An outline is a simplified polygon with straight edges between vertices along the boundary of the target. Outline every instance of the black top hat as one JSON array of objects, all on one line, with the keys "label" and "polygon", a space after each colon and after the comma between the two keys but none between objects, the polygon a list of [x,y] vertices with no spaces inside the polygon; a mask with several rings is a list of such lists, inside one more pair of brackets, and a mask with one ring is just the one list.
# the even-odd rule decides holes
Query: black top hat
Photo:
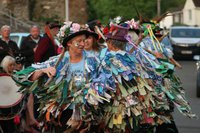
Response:
[{"label": "black top hat", "polygon": [[98,40],[99,39],[99,35],[95,32],[95,26],[100,27],[101,27],[101,24],[99,20],[95,20],[91,21],[87,23],[89,30],[89,35],[93,36],[94,37]]},{"label": "black top hat", "polygon": [[54,21],[52,22],[46,22],[46,26],[47,24],[49,28],[52,29],[57,27],[58,28],[62,27],[61,26],[58,21]]}]

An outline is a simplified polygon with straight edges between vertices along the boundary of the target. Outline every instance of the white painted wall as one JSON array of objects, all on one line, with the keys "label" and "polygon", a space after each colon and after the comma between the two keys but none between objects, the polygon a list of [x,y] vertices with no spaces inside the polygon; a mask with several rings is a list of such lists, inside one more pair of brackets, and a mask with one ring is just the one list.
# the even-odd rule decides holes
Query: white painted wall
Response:
[{"label": "white painted wall", "polygon": [[[196,15],[195,6],[193,2],[193,0],[187,0],[183,9],[183,23],[189,25],[194,26],[196,24],[196,20],[197,16]],[[190,15],[191,13],[191,17],[190,19]]]},{"label": "white painted wall", "polygon": [[160,25],[163,29],[165,26],[168,30],[169,29],[173,23],[173,17],[170,13],[169,15],[171,15],[166,17],[162,20],[161,19]]},{"label": "white painted wall", "polygon": [[[186,0],[186,2],[182,11],[183,12],[181,20],[181,22],[178,21],[180,21],[179,17],[180,17],[178,13],[180,13],[178,12],[174,12],[173,15],[175,16],[173,16],[170,14],[172,16],[168,16],[165,18],[160,22],[160,26],[163,28],[166,27],[167,29],[170,28],[171,25],[173,25],[173,17],[176,24],[176,22],[185,24],[190,25],[192,26],[197,25],[200,27],[200,8],[195,7],[194,2],[193,4],[193,0]],[[191,18],[190,20],[189,13],[190,11],[191,13]],[[181,10],[180,12],[181,13]]]}]

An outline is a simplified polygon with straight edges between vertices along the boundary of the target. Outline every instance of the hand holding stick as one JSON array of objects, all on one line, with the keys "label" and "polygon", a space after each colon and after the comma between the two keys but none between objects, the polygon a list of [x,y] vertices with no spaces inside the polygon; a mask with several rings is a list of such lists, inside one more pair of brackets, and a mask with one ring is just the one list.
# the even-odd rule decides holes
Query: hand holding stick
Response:
[{"label": "hand holding stick", "polygon": [[98,26],[93,27],[95,28],[95,32],[101,36],[104,40],[105,42],[106,39],[102,32],[100,30]]},{"label": "hand holding stick", "polygon": [[[169,58],[169,61],[176,66],[181,69],[182,67],[175,59],[171,58]],[[169,30],[167,33],[158,39],[160,43],[169,33]]]},{"label": "hand holding stick", "polygon": [[[59,58],[56,63],[54,67],[57,68],[65,53],[65,48],[63,48]],[[46,82],[44,86],[48,86],[51,82],[53,79],[53,77],[50,77],[47,82]]]}]

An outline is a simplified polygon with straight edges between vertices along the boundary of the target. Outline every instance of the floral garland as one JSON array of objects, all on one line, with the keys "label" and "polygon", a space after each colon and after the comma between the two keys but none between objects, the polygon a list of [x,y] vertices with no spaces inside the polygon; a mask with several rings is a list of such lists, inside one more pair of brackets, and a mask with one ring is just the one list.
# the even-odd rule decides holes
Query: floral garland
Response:
[{"label": "floral garland", "polygon": [[60,42],[63,42],[64,38],[65,38],[70,35],[81,30],[83,27],[84,29],[84,27],[77,23],[74,23],[70,21],[67,21],[63,23],[65,24],[60,28],[59,34],[58,32],[57,37],[59,38]]}]

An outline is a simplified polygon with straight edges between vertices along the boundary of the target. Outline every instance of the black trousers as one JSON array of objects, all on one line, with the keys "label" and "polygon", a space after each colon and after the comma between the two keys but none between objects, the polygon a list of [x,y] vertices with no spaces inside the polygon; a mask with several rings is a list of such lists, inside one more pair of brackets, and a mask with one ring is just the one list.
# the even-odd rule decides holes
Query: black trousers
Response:
[{"label": "black trousers", "polygon": [[176,126],[174,121],[170,122],[172,123],[165,123],[156,127],[156,133],[178,133],[178,130]]}]

